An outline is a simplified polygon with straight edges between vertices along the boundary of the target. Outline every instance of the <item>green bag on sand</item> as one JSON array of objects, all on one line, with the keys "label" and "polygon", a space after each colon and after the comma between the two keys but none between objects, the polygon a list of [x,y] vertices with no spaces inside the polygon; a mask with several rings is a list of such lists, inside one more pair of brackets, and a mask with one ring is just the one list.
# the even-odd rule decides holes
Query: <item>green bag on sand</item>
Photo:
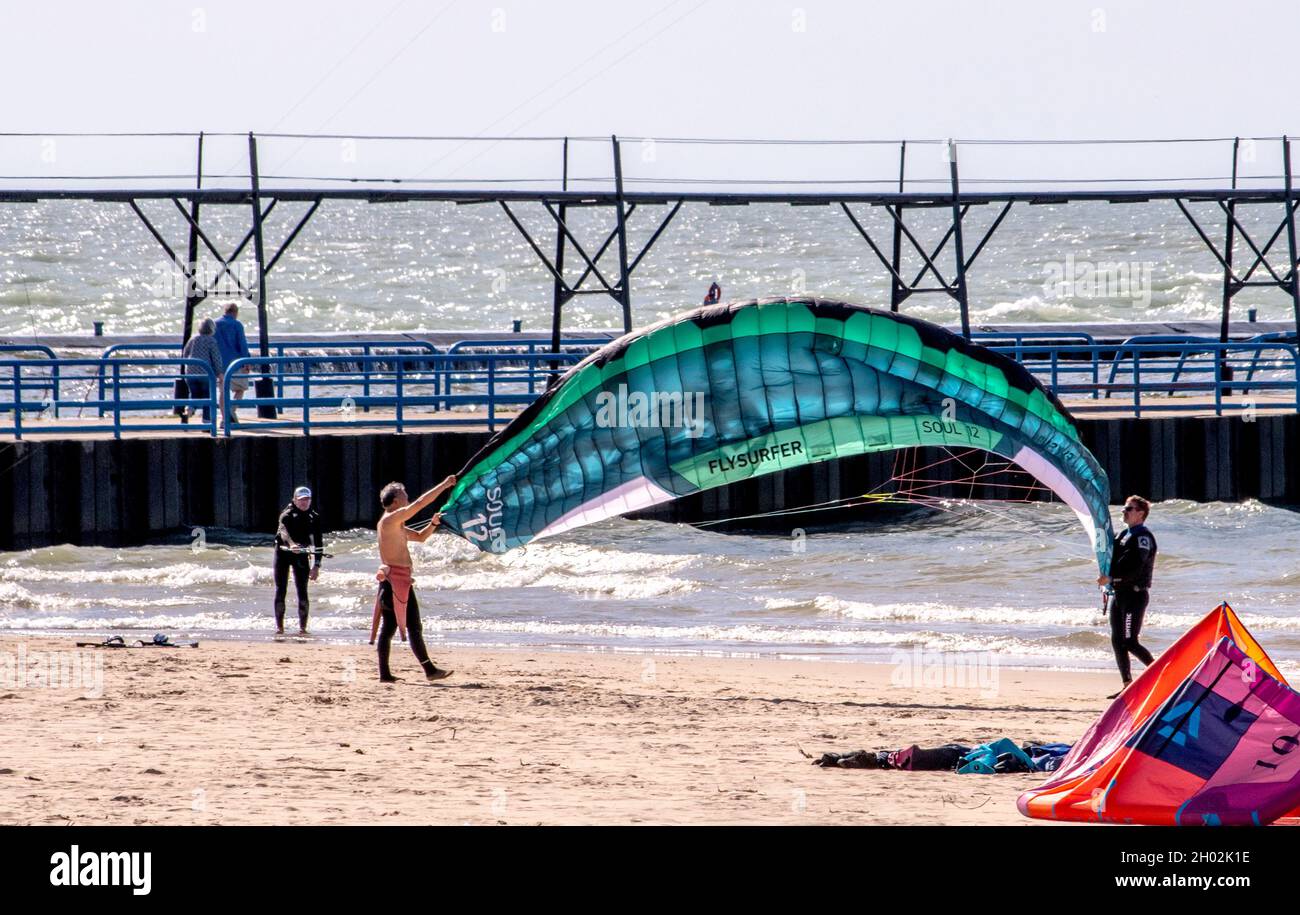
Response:
[{"label": "green bag on sand", "polygon": [[[963,757],[957,769],[957,774],[996,774],[1003,771],[1036,771],[1032,760],[1015,742],[1008,738],[1002,738],[996,741],[979,746]],[[999,759],[1010,756],[1009,765],[1005,762],[999,766]]]}]

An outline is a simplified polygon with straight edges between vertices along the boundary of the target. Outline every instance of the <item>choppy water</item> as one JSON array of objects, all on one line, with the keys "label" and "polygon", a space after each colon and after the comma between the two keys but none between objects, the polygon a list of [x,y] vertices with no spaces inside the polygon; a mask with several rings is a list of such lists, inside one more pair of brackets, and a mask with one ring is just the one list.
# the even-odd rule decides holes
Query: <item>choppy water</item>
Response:
[{"label": "choppy water", "polygon": [[[1109,665],[1086,543],[1061,506],[1014,506],[1002,518],[945,516],[807,537],[802,547],[788,538],[717,534],[681,526],[619,520],[496,558],[448,536],[416,548],[426,617],[447,644],[558,646],[853,658],[885,656],[898,649],[992,650],[1021,664]],[[517,317],[531,330],[548,326],[552,283],[497,208],[433,204],[379,206],[333,202],[325,205],[270,278],[271,332],[505,328]],[[1220,276],[1215,263],[1172,205],[1094,206],[1017,207],[981,257],[970,281],[976,321],[1108,321],[1216,317]],[[0,630],[256,635],[270,630],[271,555],[266,542],[209,532],[209,546],[196,552],[187,544],[118,550],[63,546],[0,556]],[[47,204],[0,207],[0,334],[83,333],[103,319],[108,332],[175,332],[180,292],[167,289],[161,251],[122,204]],[[830,208],[685,208],[633,277],[635,320],[643,324],[697,303],[711,278],[721,279],[726,299],[804,291],[873,305],[886,302],[885,272],[842,214]],[[1152,645],[1163,646],[1221,600],[1230,600],[1284,665],[1300,662],[1300,515],[1260,505],[1166,503],[1152,517],[1163,550],[1147,630]],[[369,620],[376,552],[367,531],[331,536],[334,554],[314,590],[313,628],[324,638],[362,639]],[[1069,257],[1075,265],[1122,263],[1140,278],[1123,297],[1085,285],[1051,286]],[[613,304],[599,297],[581,297],[570,304],[570,327],[610,327],[617,317]],[[1277,292],[1251,289],[1239,296],[1238,307],[1258,306],[1260,320],[1287,318],[1291,305]],[[244,211],[205,214],[205,225],[229,247],[243,235]],[[906,304],[907,311],[938,322],[957,317],[947,298],[919,295]],[[942,214],[915,214],[921,239],[937,240]],[[633,219],[632,250],[652,231],[646,208]],[[153,214],[178,238],[180,217],[160,205]],[[578,214],[585,239],[599,238],[593,213]],[[521,207],[539,238],[548,238],[543,216]],[[883,214],[862,211],[869,226],[888,238]],[[1266,208],[1247,208],[1242,217],[1262,226]],[[969,232],[995,215],[972,211]],[[292,204],[276,213],[283,233]]]},{"label": "choppy water", "polygon": [[[450,535],[413,547],[423,611],[435,645],[523,646],[886,660],[898,650],[994,651],[1003,662],[1034,666],[1103,667],[1112,664],[1085,539],[1068,509],[1051,505],[1015,505],[997,514],[945,515],[796,538],[713,533],[679,525],[617,519],[501,556],[481,553]],[[193,637],[270,637],[271,549],[246,543],[179,545],[116,550],[62,546],[5,555],[0,562],[0,630],[89,633],[166,631]],[[1223,599],[1231,602],[1285,671],[1300,671],[1300,514],[1255,503],[1237,505],[1170,502],[1156,506],[1150,522],[1162,546],[1144,642],[1162,648]],[[336,554],[313,587],[312,629],[319,638],[361,641],[369,628],[376,552],[371,533],[359,530],[327,537],[327,549]]]},{"label": "choppy water", "polygon": [[[269,278],[270,332],[507,329],[515,318],[534,331],[549,328],[551,278],[497,207],[443,204],[362,204],[334,201],[324,205]],[[980,257],[970,279],[973,316],[977,322],[1203,320],[1217,318],[1222,270],[1172,203],[1113,205],[1016,206]],[[124,204],[45,203],[0,207],[0,334],[90,333],[94,321],[103,320],[108,333],[177,332],[181,297],[161,250]],[[697,304],[715,276],[728,300],[805,292],[873,305],[888,302],[887,274],[841,211],[830,206],[685,207],[633,275],[634,320],[641,325]],[[617,308],[603,296],[583,296],[568,305],[566,327],[607,328],[618,324]],[[232,249],[247,229],[245,210],[230,207],[206,210],[203,222],[224,250]],[[1248,289],[1235,300],[1241,317],[1254,305],[1263,321],[1291,317],[1290,301],[1277,290]],[[947,296],[923,295],[910,298],[905,309],[930,321],[955,322],[956,310]],[[579,211],[573,217],[580,237],[593,252],[608,231],[609,212]],[[934,245],[946,227],[946,213],[914,210],[908,217],[920,239]],[[634,255],[666,210],[645,206],[633,216],[629,246]],[[528,203],[518,210],[546,251],[554,246],[554,227],[541,209]],[[1256,236],[1269,237],[1279,218],[1269,207],[1250,207],[1239,215]],[[183,239],[181,218],[168,202],[147,204],[150,214],[173,240]],[[281,204],[268,225],[270,246],[296,222],[295,204]],[[968,215],[968,254],[996,212],[987,206]],[[886,215],[863,207],[859,215],[881,244],[890,238]],[[1223,219],[1202,208],[1211,228]],[[911,253],[912,275],[924,265]],[[1090,272],[1110,263],[1104,275]]]}]

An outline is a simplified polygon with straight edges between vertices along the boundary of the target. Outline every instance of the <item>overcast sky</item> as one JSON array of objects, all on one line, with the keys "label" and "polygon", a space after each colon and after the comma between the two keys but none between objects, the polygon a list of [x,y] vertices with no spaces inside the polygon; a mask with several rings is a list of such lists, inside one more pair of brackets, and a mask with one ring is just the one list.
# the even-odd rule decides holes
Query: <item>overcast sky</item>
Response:
[{"label": "overcast sky", "polygon": [[602,134],[774,137],[854,137],[1070,138],[1276,134],[1300,129],[1293,101],[1298,6],[1293,2],[1071,2],[831,2],[827,0],[646,0],[638,3],[520,0],[323,0],[298,3],[239,0],[52,3],[6,3],[0,10],[0,32],[6,39],[0,65],[6,96],[0,131],[111,130],[258,130],[444,134]]}]

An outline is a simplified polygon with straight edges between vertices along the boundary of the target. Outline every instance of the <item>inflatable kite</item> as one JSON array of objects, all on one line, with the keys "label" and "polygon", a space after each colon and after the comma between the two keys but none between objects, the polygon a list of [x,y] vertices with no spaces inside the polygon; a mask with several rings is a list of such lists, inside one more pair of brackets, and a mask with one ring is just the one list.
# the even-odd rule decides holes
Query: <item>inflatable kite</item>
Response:
[{"label": "inflatable kite", "polygon": [[1123,692],[1072,749],[1050,781],[1019,796],[1018,807],[1025,816],[1046,819],[1153,825],[1262,825],[1300,813],[1300,699],[1228,605],[1223,603],[1173,644]]},{"label": "inflatable kite", "polygon": [[1038,479],[1073,510],[1089,533],[1100,569],[1107,572],[1112,539],[1107,476],[1080,439],[1068,411],[1020,364],[929,323],[890,312],[816,299],[776,299],[703,307],[615,340],[578,363],[470,460],[442,510],[442,526],[494,552],[707,489],[788,468],[870,452],[929,446],[977,449],[1004,457]]}]

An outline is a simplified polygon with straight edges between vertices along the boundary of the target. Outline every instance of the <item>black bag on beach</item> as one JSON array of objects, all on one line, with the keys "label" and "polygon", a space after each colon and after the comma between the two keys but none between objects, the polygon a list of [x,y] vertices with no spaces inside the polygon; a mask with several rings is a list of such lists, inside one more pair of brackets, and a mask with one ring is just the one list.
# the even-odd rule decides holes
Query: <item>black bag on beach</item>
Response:
[{"label": "black bag on beach", "polygon": [[[254,381],[254,390],[256,398],[275,398],[274,380],[269,377],[260,377]],[[275,419],[279,416],[277,406],[271,404],[259,404],[257,408],[258,419]]]},{"label": "black bag on beach", "polygon": [[[183,378],[178,378],[174,380],[173,397],[176,400],[182,400],[190,398],[188,382]],[[179,416],[184,415],[185,407],[179,404],[173,407],[173,414]]]}]

